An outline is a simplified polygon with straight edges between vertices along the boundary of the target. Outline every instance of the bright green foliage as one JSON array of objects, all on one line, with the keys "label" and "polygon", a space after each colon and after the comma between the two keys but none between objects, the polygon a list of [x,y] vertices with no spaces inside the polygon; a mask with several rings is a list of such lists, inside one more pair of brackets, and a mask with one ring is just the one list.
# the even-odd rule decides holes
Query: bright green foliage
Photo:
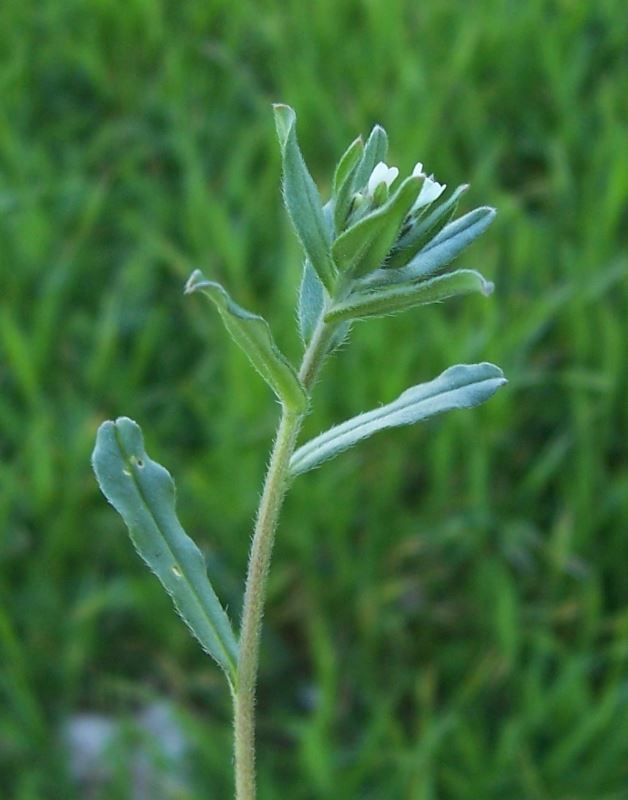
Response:
[{"label": "bright green foliage", "polygon": [[431,382],[415,386],[403,392],[398,399],[386,405],[362,414],[332,428],[304,445],[295,452],[291,461],[291,471],[294,476],[307,472],[361,441],[384,429],[413,424],[449,410],[474,407],[490,398],[506,381],[501,370],[492,364],[483,363],[474,365],[458,365],[448,369]]},{"label": "bright green foliage", "polygon": [[[299,111],[299,142],[325,202],[335,161],[355,135],[381,122],[392,136],[387,161],[408,175],[417,159],[451,188],[470,181],[457,215],[484,203],[498,207],[497,221],[453,265],[477,269],[497,284],[494,301],[473,297],[360,324],[318,383],[303,440],[401,393],[410,381],[439,374],[448,364],[486,359],[507,368],[509,386],[480,408],[381,434],[293,482],[272,574],[260,716],[263,800],[330,798],[426,800],[623,800],[628,784],[626,566],[628,562],[628,378],[628,290],[626,257],[625,2],[450,2],[399,0],[297,2],[129,2],[63,0],[0,2],[0,663],[1,795],[18,800],[85,800],[66,775],[57,733],[63,721],[76,712],[111,713],[168,697],[197,743],[190,757],[189,799],[231,796],[231,728],[222,676],[181,624],[157,580],[142,565],[87,467],[97,424],[124,413],[142,422],[177,482],[180,516],[208,558],[210,578],[235,625],[253,512],[278,410],[273,396],[222,334],[204,301],[182,297],[181,286],[196,266],[271,323],[276,341],[293,362],[298,355],[294,306],[304,258],[280,202],[280,161],[269,102],[281,98]],[[121,747],[110,754],[115,784],[94,795],[128,800],[132,751]]]},{"label": "bright green foliage", "polygon": [[295,412],[301,412],[307,407],[307,397],[293,367],[275,344],[268,323],[261,317],[245,310],[234,302],[223,287],[216,283],[205,279],[198,269],[190,277],[186,285],[186,294],[200,291],[210,298],[218,310],[226,328],[234,340],[246,354],[251,363],[272,389],[285,406]]},{"label": "bright green foliage", "polygon": [[[361,290],[359,280],[381,272],[416,211],[434,201],[445,188],[422,173],[420,166],[388,197],[400,171],[379,160],[362,188],[364,165],[386,154],[387,134],[376,126],[364,149],[357,138],[341,158],[334,175],[332,198],[324,207],[298,147],[295,131],[296,115],[289,106],[274,105],[275,120],[282,153],[286,205],[306,254],[298,311],[300,332],[306,347],[299,375],[278,349],[266,320],[239,307],[220,284],[208,280],[196,269],[186,283],[185,294],[201,291],[214,303],[229,333],[282,402],[284,409],[274,443],[253,536],[246,579],[237,658],[235,638],[226,615],[208,582],[201,553],[180,527],[174,511],[174,485],[168,473],[145,456],[140,428],[127,418],[105,423],[99,430],[93,463],[101,489],[125,520],[140,555],[156,573],[193,633],[224,669],[232,687],[234,727],[234,784],[238,800],[253,800],[257,797],[255,715],[261,629],[274,537],[289,479],[313,468],[380,430],[412,424],[451,409],[470,408],[489,398],[506,382],[500,369],[491,364],[453,366],[431,383],[411,388],[392,403],[338,425],[294,452],[296,440],[309,406],[309,391],[327,357],[345,336],[352,319],[381,315],[478,289],[487,295],[491,287],[477,272],[461,270],[432,281],[410,280],[392,288]],[[440,266],[454,257],[483,230],[476,212],[444,228],[411,262],[394,273],[412,273],[422,252],[442,252]],[[335,204],[344,204],[347,184],[359,187],[348,205],[349,215],[345,230],[335,230],[345,224],[345,211],[332,220]]]},{"label": "bright green foliage", "polygon": [[142,433],[138,425],[130,419],[124,417],[101,424],[91,461],[102,492],[124,519],[135,547],[142,558],[159,579],[173,601],[177,610],[205,651],[215,659],[225,672],[233,686],[236,680],[237,643],[228,618],[208,580],[205,562],[197,546],[181,527],[175,512],[175,485],[168,471],[150,458],[145,451]]}]

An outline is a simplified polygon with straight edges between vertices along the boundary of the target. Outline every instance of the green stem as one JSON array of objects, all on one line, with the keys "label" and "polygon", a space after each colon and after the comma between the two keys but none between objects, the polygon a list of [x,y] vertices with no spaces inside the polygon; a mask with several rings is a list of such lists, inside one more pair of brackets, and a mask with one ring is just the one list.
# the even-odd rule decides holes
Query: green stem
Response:
[{"label": "green stem", "polygon": [[[237,682],[234,693],[234,739],[236,800],[256,800],[255,758],[255,706],[261,632],[267,580],[277,523],[289,481],[289,464],[304,416],[294,414],[284,408],[277,432],[260,503],[250,552],[243,607],[239,647]],[[324,358],[333,329],[321,322],[317,327],[304,356],[299,375],[304,387],[309,391]]]},{"label": "green stem", "polygon": [[322,320],[322,314],[321,319],[315,329],[309,344],[304,354],[298,377],[308,393],[310,393],[314,381],[322,364],[324,358],[327,352],[329,343],[337,326],[325,324]]},{"label": "green stem", "polygon": [[250,553],[244,600],[234,710],[236,793],[237,800],[255,800],[255,698],[259,657],[259,648],[267,579],[277,521],[287,486],[288,468],[302,418],[284,412],[277,433],[258,513],[255,531]]}]

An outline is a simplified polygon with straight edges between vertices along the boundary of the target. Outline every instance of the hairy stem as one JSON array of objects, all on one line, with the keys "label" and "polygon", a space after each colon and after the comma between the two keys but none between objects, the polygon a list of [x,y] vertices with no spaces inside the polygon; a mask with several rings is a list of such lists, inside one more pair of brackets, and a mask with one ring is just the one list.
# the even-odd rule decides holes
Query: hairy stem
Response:
[{"label": "hairy stem", "polygon": [[236,791],[237,800],[253,800],[255,796],[255,697],[259,657],[259,648],[267,579],[277,521],[287,486],[288,468],[302,418],[283,413],[277,433],[258,513],[255,531],[251,548],[244,599],[234,712]]},{"label": "hairy stem", "polygon": [[[288,484],[290,462],[304,415],[295,415],[284,409],[277,431],[258,512],[250,553],[244,598],[240,637],[237,682],[234,692],[234,739],[236,800],[256,800],[255,760],[255,706],[261,632],[267,580],[277,523]],[[317,327],[303,358],[299,376],[308,393],[326,353],[333,329],[322,322]]]}]

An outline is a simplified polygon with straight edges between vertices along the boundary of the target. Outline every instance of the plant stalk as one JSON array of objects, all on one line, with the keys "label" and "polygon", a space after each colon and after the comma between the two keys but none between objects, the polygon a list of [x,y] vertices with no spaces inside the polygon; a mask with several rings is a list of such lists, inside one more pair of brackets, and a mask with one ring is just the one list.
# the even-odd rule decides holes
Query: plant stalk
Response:
[{"label": "plant stalk", "polygon": [[[255,711],[260,642],[267,581],[277,523],[289,481],[289,464],[305,414],[295,414],[284,408],[275,439],[260,503],[250,552],[244,598],[240,637],[237,682],[234,692],[234,741],[236,800],[256,800],[255,744]],[[304,354],[299,376],[308,394],[327,351],[333,328],[320,321]]]}]

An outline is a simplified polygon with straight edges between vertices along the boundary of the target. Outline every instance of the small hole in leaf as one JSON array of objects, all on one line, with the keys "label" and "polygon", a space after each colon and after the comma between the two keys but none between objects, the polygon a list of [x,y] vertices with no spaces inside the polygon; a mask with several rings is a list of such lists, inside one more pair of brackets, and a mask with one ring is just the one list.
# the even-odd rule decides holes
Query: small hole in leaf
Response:
[{"label": "small hole in leaf", "polygon": [[173,565],[171,569],[175,577],[180,578],[182,577],[182,573],[178,565]]},{"label": "small hole in leaf", "polygon": [[138,467],[140,469],[144,467],[144,463],[143,459],[139,458],[138,458],[136,462]]}]

